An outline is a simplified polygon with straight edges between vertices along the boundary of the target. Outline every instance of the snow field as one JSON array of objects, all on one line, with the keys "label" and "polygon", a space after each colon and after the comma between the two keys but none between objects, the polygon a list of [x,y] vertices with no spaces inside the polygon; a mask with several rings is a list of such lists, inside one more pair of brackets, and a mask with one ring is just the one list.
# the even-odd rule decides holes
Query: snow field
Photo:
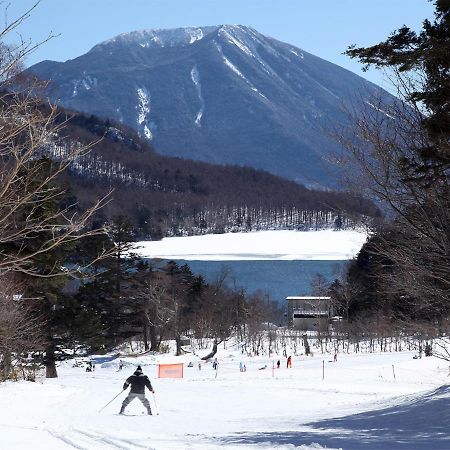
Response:
[{"label": "snow field", "polygon": [[[359,448],[346,446],[346,440],[353,436],[352,430],[323,430],[314,427],[314,423],[338,417],[351,416],[373,410],[373,415],[391,406],[406,405],[447,382],[448,368],[446,363],[434,358],[413,359],[412,352],[395,353],[339,355],[336,364],[329,355],[293,356],[293,369],[286,369],[286,358],[281,358],[281,368],[272,371],[272,364],[278,358],[256,357],[242,357],[239,352],[222,348],[218,352],[219,367],[217,376],[210,363],[205,363],[198,369],[199,358],[192,355],[177,357],[166,355],[123,357],[124,369],[118,372],[119,359],[97,363],[95,372],[89,373],[67,361],[58,366],[60,378],[33,383],[21,382],[0,384],[0,427],[2,434],[0,449],[109,449],[183,449],[206,450],[219,448],[236,449],[274,448],[285,449]],[[127,416],[117,416],[124,393],[99,413],[100,409],[122,390],[122,384],[139,363],[151,379],[155,390],[159,414],[151,417],[143,415],[144,407],[136,400],[127,407]],[[159,363],[185,362],[185,379],[155,379],[157,367]],[[323,436],[326,431],[339,439],[335,442]],[[246,373],[238,371],[241,360],[247,367]],[[155,412],[154,400],[150,392],[148,396]],[[321,379],[323,363],[325,367],[325,379]],[[372,447],[389,450],[397,447]],[[195,367],[186,367],[191,360]],[[397,375],[394,381],[392,364]],[[449,448],[434,445],[433,449]],[[269,366],[264,370],[258,370],[265,365]]]},{"label": "snow field", "polygon": [[363,231],[351,230],[336,231],[332,230],[308,231],[274,230],[245,233],[231,233],[194,236],[165,238],[160,241],[144,241],[136,243],[136,253],[142,257],[155,258],[194,260],[339,260],[350,259],[358,253],[367,238],[367,234]]}]

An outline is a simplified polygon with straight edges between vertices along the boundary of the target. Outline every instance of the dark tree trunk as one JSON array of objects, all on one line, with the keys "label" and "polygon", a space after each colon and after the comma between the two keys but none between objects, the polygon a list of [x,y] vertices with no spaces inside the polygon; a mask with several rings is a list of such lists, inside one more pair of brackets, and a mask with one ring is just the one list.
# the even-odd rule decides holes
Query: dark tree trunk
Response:
[{"label": "dark tree trunk", "polygon": [[55,348],[53,343],[49,343],[46,349],[46,355],[44,359],[44,364],[46,368],[46,378],[58,378],[56,366]]},{"label": "dark tree trunk", "polygon": [[151,351],[159,351],[160,342],[161,341],[157,339],[156,328],[155,326],[151,325],[149,327],[150,348]]},{"label": "dark tree trunk", "polygon": [[0,366],[1,374],[1,379],[4,380],[8,380],[12,370],[11,352],[7,350],[3,353],[3,360]]},{"label": "dark tree trunk", "polygon": [[304,333],[303,337],[303,341],[305,349],[305,355],[307,355],[307,356],[311,353],[309,344],[306,333],[305,335]]},{"label": "dark tree trunk", "polygon": [[183,354],[183,352],[181,346],[181,336],[178,334],[175,335],[176,347],[176,356],[179,356]]},{"label": "dark tree trunk", "polygon": [[218,347],[218,343],[217,340],[214,340],[214,342],[212,350],[209,354],[202,358],[200,359],[204,360],[207,360],[213,357],[217,352]]},{"label": "dark tree trunk", "polygon": [[149,350],[148,337],[148,324],[146,319],[144,316],[143,333],[143,338],[144,346],[144,350],[147,351]]}]

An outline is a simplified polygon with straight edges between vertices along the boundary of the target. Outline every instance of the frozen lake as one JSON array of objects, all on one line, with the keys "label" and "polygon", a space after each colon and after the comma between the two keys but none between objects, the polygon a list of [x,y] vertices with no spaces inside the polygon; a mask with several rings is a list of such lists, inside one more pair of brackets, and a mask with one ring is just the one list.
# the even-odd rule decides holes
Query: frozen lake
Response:
[{"label": "frozen lake", "polygon": [[213,282],[225,267],[229,272],[227,285],[241,287],[249,293],[259,290],[281,303],[288,295],[311,294],[311,279],[319,272],[329,281],[334,280],[339,270],[353,257],[357,254],[366,239],[366,233],[354,230],[336,231],[332,230],[302,231],[283,230],[281,231],[266,231],[247,233],[232,233],[216,235],[166,238],[160,241],[139,242],[137,251],[141,256],[175,260],[181,264],[187,263],[195,274],[203,274],[208,282]]}]

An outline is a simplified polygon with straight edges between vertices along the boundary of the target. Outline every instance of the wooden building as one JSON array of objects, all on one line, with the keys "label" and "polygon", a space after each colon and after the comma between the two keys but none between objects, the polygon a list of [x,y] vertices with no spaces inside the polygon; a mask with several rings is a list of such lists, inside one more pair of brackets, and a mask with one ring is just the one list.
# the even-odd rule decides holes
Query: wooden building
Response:
[{"label": "wooden building", "polygon": [[286,298],[287,306],[287,313],[288,325],[289,327],[304,331],[317,331],[324,332],[328,330],[333,313],[331,302],[331,297],[303,296],[290,296]]}]

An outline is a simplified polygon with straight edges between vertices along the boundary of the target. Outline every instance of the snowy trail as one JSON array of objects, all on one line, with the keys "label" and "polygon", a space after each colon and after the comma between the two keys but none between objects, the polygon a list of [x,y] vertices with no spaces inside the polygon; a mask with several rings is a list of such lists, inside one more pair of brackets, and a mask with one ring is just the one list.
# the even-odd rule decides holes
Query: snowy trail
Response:
[{"label": "snowy trail", "polygon": [[[272,358],[244,358],[238,353],[222,349],[219,355],[219,370],[217,378],[210,364],[205,364],[199,371],[196,357],[187,355],[177,359],[186,363],[194,359],[194,368],[185,367],[185,378],[181,380],[155,379],[157,360],[172,362],[178,358],[162,355],[125,359],[126,365],[122,371],[117,371],[117,360],[97,366],[97,370],[90,374],[65,362],[59,368],[60,378],[39,383],[0,383],[0,450],[28,449],[33,441],[33,450],[62,449],[101,450],[105,449],[212,450],[221,448],[247,450],[266,448],[311,450],[316,449],[358,449],[358,443],[365,442],[364,450],[429,449],[442,450],[450,448],[449,433],[445,431],[449,421],[450,389],[441,386],[448,381],[446,364],[433,358],[412,359],[412,353],[340,355],[337,363],[329,362],[329,356],[293,357],[293,369],[286,369],[284,358],[281,369],[272,371]],[[98,410],[120,391],[123,382],[137,364],[142,364],[144,370],[151,378],[156,392],[160,416],[146,416],[139,401],[129,404],[126,417],[117,415],[124,394],[99,414]],[[421,409],[434,421],[426,430]],[[396,443],[409,442],[406,446],[387,444],[385,436],[392,437]],[[238,367],[242,359],[246,364],[248,372],[240,373]],[[417,445],[411,446],[412,438],[420,432],[422,436],[416,436]],[[390,433],[384,432],[389,424],[394,425]],[[392,374],[392,365],[396,365],[396,380]],[[321,380],[323,364],[325,364],[325,379]],[[264,370],[258,370],[265,365],[269,367]]]}]

